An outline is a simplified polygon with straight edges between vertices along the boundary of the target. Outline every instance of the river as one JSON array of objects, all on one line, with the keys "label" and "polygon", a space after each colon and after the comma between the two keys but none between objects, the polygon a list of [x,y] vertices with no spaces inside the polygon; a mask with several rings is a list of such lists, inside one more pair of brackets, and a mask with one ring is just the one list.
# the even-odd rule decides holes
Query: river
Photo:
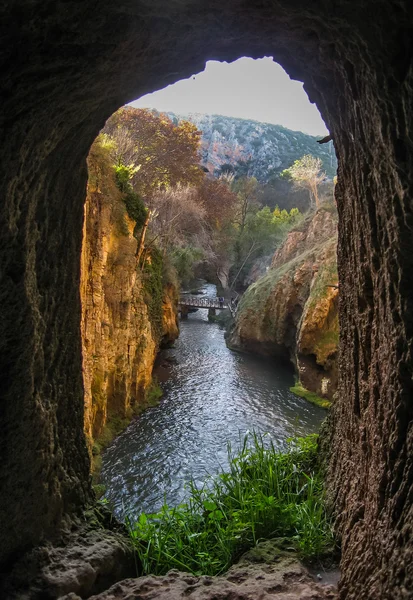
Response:
[{"label": "river", "polygon": [[[141,512],[154,512],[165,500],[172,506],[186,499],[185,483],[192,477],[200,484],[208,473],[213,474],[222,466],[227,465],[227,440],[235,448],[246,431],[254,430],[270,434],[275,443],[282,446],[288,437],[316,432],[326,414],[323,410],[292,394],[288,388],[294,384],[293,372],[283,364],[231,351],[226,347],[223,330],[217,324],[208,322],[207,309],[189,315],[188,320],[181,322],[181,333],[173,348],[163,351],[163,358],[171,362],[170,378],[163,384],[164,394],[159,405],[146,411],[134,420],[128,427],[107,449],[103,455],[101,479],[106,488],[106,497],[113,506],[116,514],[121,518],[124,514],[137,515]],[[216,296],[215,286],[206,283],[201,290],[205,296]]]}]

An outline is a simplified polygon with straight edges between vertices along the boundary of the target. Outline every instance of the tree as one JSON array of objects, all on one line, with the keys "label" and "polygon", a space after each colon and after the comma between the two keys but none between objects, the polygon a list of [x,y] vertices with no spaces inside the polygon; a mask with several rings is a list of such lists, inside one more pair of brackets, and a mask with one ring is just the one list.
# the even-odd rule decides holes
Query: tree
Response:
[{"label": "tree", "polygon": [[258,182],[256,178],[252,177],[242,177],[236,180],[235,180],[232,187],[237,196],[236,222],[239,228],[241,235],[246,225],[247,216],[251,213],[256,211],[259,205],[257,198],[258,198]]},{"label": "tree", "polygon": [[131,179],[131,183],[135,191],[143,197],[145,201],[160,190],[172,187],[179,183],[185,185],[197,185],[203,180],[204,173],[200,167],[198,153],[201,134],[193,124],[183,120],[176,126],[165,114],[157,114],[145,109],[137,109],[130,107],[124,107],[119,110],[106,122],[103,132],[114,142],[113,157],[115,163],[135,167]]},{"label": "tree", "polygon": [[150,205],[153,217],[150,226],[150,233],[151,239],[148,244],[156,243],[166,255],[175,248],[188,246],[201,247],[205,246],[205,238],[209,236],[206,231],[205,216],[206,211],[203,205],[199,200],[196,187],[177,185],[175,187],[160,191],[151,198]]},{"label": "tree", "polygon": [[281,176],[292,180],[296,189],[307,189],[310,197],[310,207],[314,207],[319,208],[320,203],[318,189],[319,185],[325,180],[326,176],[325,172],[321,172],[322,162],[320,158],[317,158],[311,155],[305,155],[300,159],[295,161],[291,167],[282,171]]}]

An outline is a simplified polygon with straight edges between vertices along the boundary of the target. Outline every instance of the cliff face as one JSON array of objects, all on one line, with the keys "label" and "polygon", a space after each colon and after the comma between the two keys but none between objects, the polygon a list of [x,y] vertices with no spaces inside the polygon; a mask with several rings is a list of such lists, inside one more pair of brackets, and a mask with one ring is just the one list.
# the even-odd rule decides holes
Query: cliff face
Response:
[{"label": "cliff face", "polygon": [[296,366],[301,384],[307,389],[331,400],[337,384],[338,305],[337,268],[336,260],[337,224],[336,216],[329,210],[321,209],[312,217],[307,219],[291,232],[274,256],[268,273],[248,288],[242,300],[237,314],[235,326],[229,341],[231,346],[253,352],[291,358]]},{"label": "cliff face", "polygon": [[113,171],[99,146],[94,144],[88,159],[89,177],[85,214],[81,263],[81,275],[83,374],[85,393],[85,431],[90,442],[100,436],[109,416],[126,418],[145,401],[145,392],[151,382],[152,368],[160,343],[171,342],[178,336],[177,313],[178,292],[171,283],[164,286],[162,305],[158,307],[162,314],[161,328],[154,321],[145,286],[145,274],[137,264],[135,254],[138,241],[132,235],[134,224],[127,216],[124,203],[113,179]]}]

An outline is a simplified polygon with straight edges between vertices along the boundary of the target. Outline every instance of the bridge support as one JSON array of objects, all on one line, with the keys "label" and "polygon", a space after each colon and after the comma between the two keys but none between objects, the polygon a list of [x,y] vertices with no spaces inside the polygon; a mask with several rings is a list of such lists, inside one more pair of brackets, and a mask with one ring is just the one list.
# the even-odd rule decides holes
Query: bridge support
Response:
[{"label": "bridge support", "polygon": [[180,309],[181,319],[186,319],[188,318],[189,308],[188,306],[182,305],[181,304]]},{"label": "bridge support", "polygon": [[208,320],[212,320],[216,315],[216,309],[211,307],[208,310]]}]

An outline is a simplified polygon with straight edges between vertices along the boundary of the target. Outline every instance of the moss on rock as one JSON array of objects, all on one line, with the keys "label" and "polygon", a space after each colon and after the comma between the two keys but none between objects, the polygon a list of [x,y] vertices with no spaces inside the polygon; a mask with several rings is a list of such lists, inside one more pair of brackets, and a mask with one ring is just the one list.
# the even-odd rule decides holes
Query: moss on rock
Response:
[{"label": "moss on rock", "polygon": [[312,392],[304,388],[300,383],[296,383],[294,386],[290,387],[290,391],[300,397],[304,398],[311,403],[320,407],[327,409],[331,407],[331,403],[327,398],[323,398]]}]

